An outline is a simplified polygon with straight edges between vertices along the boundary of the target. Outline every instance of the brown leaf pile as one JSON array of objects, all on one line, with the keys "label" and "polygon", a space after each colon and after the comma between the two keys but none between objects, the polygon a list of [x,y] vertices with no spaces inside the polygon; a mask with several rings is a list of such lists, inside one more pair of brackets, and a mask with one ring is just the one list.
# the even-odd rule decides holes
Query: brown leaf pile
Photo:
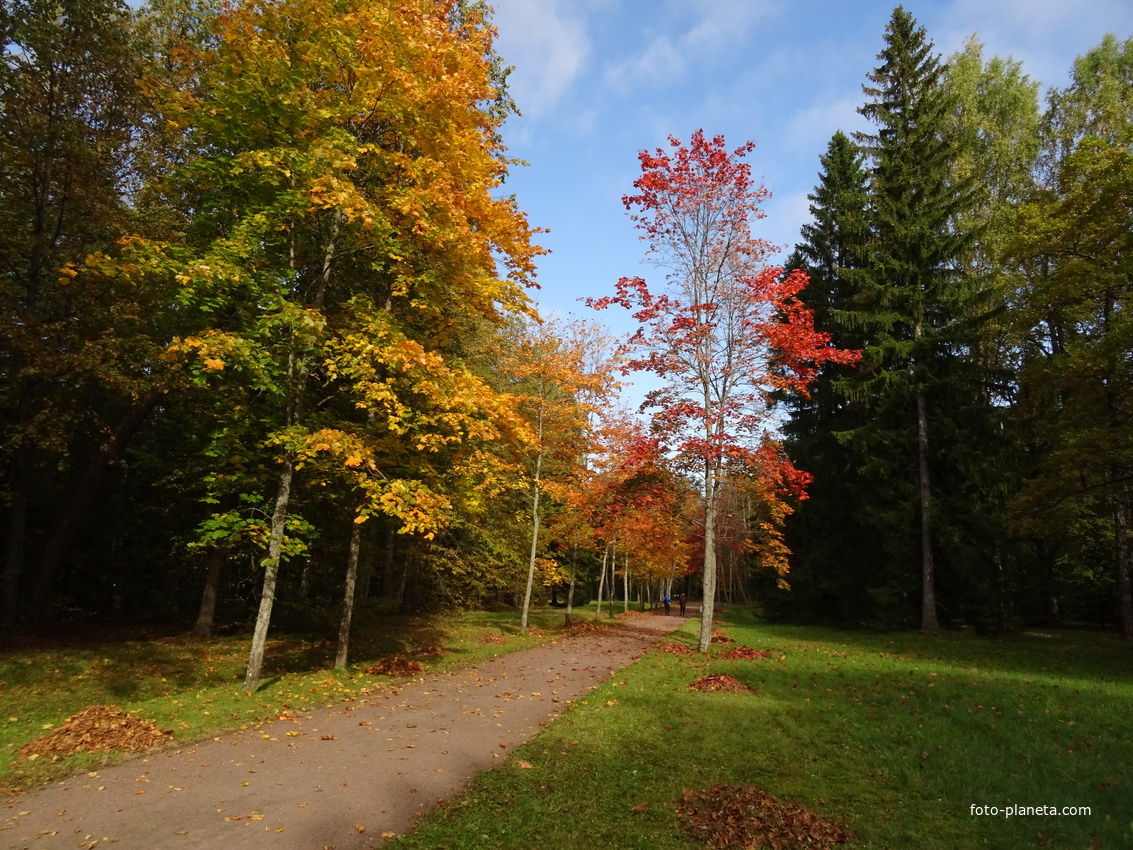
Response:
[{"label": "brown leaf pile", "polygon": [[769,653],[764,651],[760,651],[749,647],[740,645],[721,655],[720,658],[731,660],[752,660],[769,657]]},{"label": "brown leaf pile", "polygon": [[536,626],[529,626],[526,633],[529,635],[541,636],[545,636],[547,632],[541,628]]},{"label": "brown leaf pile", "polygon": [[394,655],[377,662],[366,671],[369,675],[409,676],[421,673],[425,670],[420,662],[407,660],[403,655]]},{"label": "brown leaf pile", "polygon": [[719,693],[734,693],[755,692],[752,688],[731,677],[721,674],[713,674],[702,678],[690,684],[688,688],[704,692]]},{"label": "brown leaf pile", "polygon": [[65,757],[80,751],[95,752],[110,752],[119,751],[136,752],[163,745],[169,741],[172,732],[159,728],[151,721],[131,715],[117,708],[109,706],[90,706],[67,720],[60,728],[25,745],[18,750],[18,758],[39,757]]},{"label": "brown leaf pile", "polygon": [[449,655],[451,653],[440,645],[426,645],[416,649],[413,654],[420,657],[440,657]]},{"label": "brown leaf pile", "polygon": [[693,651],[685,645],[673,642],[658,645],[654,648],[661,652],[677,655],[689,654]]},{"label": "brown leaf pile", "polygon": [[483,644],[503,645],[506,641],[506,636],[490,633],[486,633],[480,637],[479,642]]},{"label": "brown leaf pile", "polygon": [[677,810],[686,828],[691,834],[715,848],[745,848],[770,847],[776,850],[825,850],[847,842],[849,836],[843,823],[823,819],[796,804],[782,801],[754,787],[716,785],[698,792],[686,789]]}]

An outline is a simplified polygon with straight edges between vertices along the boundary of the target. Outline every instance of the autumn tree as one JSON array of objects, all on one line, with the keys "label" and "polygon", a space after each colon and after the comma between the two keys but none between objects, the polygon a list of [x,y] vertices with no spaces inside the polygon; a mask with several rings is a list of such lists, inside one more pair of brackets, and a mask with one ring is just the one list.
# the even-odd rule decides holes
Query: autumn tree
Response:
[{"label": "autumn tree", "polygon": [[773,392],[807,387],[821,364],[829,360],[852,362],[857,354],[832,349],[825,334],[814,331],[811,312],[797,299],[808,280],[801,270],[787,275],[766,264],[773,247],[751,235],[751,224],[763,215],[760,206],[768,191],[753,184],[745,157],[755,146],[750,142],[729,153],[721,136],[709,139],[697,130],[686,147],[670,136],[671,151],[640,152],[642,176],[633,183],[638,193],[624,196],[623,202],[648,245],[647,259],[669,273],[666,291],[655,294],[641,277],[620,279],[615,295],[590,302],[599,309],[616,304],[630,310],[639,327],[628,342],[633,351],[626,368],[651,372],[662,378],[663,386],[647,395],[645,407],[654,409],[654,424],[699,479],[705,504],[703,533],[704,573],[700,650],[705,651],[710,643],[716,584],[716,512],[723,476],[758,472],[754,456],[769,428]]},{"label": "autumn tree", "polygon": [[[203,387],[247,387],[256,399],[260,432],[250,439],[279,458],[265,551],[263,589],[245,685],[251,691],[258,680],[281,560],[289,544],[293,495],[300,470],[333,465],[356,492],[355,522],[375,513],[393,515],[407,533],[432,534],[450,503],[427,463],[468,438],[496,439],[515,417],[512,407],[454,356],[451,341],[470,316],[494,324],[530,308],[524,289],[534,271],[531,229],[511,201],[493,196],[507,168],[495,132],[490,58],[492,31],[475,9],[411,0],[376,7],[359,2],[257,0],[224,11],[217,50],[190,57],[197,67],[192,90],[171,92],[167,116],[190,128],[194,152],[173,175],[193,211],[192,226],[181,245],[138,241],[126,247],[122,262],[176,277],[185,311],[199,318],[198,329],[175,337],[167,353]],[[421,460],[399,466],[407,451]]]},{"label": "autumn tree", "polygon": [[613,361],[594,361],[590,353],[603,348],[601,330],[580,321],[568,322],[545,320],[539,323],[529,323],[503,357],[503,370],[513,381],[521,410],[528,420],[533,437],[525,472],[529,493],[531,525],[528,571],[521,616],[521,633],[526,630],[539,551],[545,494],[564,502],[569,500],[570,491],[586,462],[591,434],[592,417],[599,405],[617,387],[613,377]]}]

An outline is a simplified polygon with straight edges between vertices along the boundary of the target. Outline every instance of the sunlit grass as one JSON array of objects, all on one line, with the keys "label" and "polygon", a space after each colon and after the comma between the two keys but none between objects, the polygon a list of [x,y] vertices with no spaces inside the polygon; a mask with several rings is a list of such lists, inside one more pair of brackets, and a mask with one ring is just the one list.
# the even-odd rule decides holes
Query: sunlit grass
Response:
[{"label": "sunlit grass", "polygon": [[[448,805],[398,845],[417,848],[500,846],[691,848],[701,846],[685,836],[674,808],[683,791],[717,783],[751,785],[848,825],[854,848],[1133,848],[1133,647],[1114,638],[1086,632],[1022,634],[996,640],[953,634],[937,638],[911,634],[889,635],[761,625],[730,611],[727,633],[739,643],[772,653],[768,659],[729,662],[718,657],[729,645],[714,645],[712,657],[651,653],[578,704],[539,738],[516,750],[512,762],[478,778],[467,798]],[[974,817],[971,805],[1091,806],[1089,816]],[[691,692],[686,685],[709,673],[725,673],[758,690],[755,694],[735,695]],[[679,637],[694,646],[696,623],[689,623]],[[517,769],[520,759],[534,767]]]}]

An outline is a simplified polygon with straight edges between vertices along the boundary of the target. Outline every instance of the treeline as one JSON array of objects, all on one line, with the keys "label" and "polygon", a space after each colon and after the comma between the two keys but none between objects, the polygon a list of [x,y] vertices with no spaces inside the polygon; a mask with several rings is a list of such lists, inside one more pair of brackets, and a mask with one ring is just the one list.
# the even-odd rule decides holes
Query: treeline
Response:
[{"label": "treeline", "polygon": [[4,50],[0,71],[0,476],[4,628],[52,627],[73,617],[180,622],[202,636],[219,626],[255,627],[246,685],[254,688],[271,620],[338,633],[339,665],[346,663],[353,612],[361,600],[380,613],[452,606],[522,605],[553,598],[569,605],[593,593],[654,598],[689,568],[685,542],[698,507],[687,483],[665,466],[662,447],[617,407],[617,346],[593,323],[540,320],[532,300],[538,234],[505,191],[509,159],[499,131],[514,108],[483,3],[460,0],[247,0],[153,0],[134,11],[118,0],[11,0],[0,5]]},{"label": "treeline", "polygon": [[839,131],[829,144],[811,200],[812,222],[805,227],[790,265],[806,267],[812,280],[804,298],[837,346],[862,350],[859,367],[825,366],[810,398],[788,399],[787,441],[793,460],[816,477],[788,528],[794,557],[790,594],[765,593],[769,608],[782,614],[890,626],[1005,628],[1013,624],[1072,621],[1119,628],[1133,637],[1129,558],[1129,494],[1133,447],[1133,41],[1108,37],[1074,64],[1068,86],[1050,90],[1041,109],[1037,85],[1013,59],[985,58],[976,39],[944,63],[912,16],[899,7],[892,16],[860,110],[872,128],[851,138]]}]

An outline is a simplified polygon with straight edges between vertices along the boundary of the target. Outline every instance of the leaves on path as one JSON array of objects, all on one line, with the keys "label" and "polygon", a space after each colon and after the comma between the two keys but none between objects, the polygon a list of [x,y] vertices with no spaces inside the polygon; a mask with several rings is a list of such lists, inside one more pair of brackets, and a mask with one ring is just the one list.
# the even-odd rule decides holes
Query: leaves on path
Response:
[{"label": "leaves on path", "polygon": [[736,646],[736,647],[721,655],[720,658],[731,660],[753,660],[761,658],[766,658],[770,656],[770,652],[756,650],[746,646]]},{"label": "leaves on path", "polygon": [[824,819],[796,804],[782,801],[754,787],[716,785],[698,792],[686,789],[677,810],[687,831],[713,848],[739,848],[768,847],[784,850],[803,848],[810,850],[824,850],[847,842],[849,835],[843,823]]},{"label": "leaves on path", "polygon": [[130,715],[117,708],[108,706],[91,706],[69,718],[60,728],[25,745],[18,750],[18,758],[63,757],[82,751],[92,752],[141,751],[167,743],[173,733],[159,728],[151,721]]},{"label": "leaves on path", "polygon": [[721,693],[735,693],[754,692],[754,689],[731,677],[721,674],[714,674],[701,678],[687,686],[688,688],[704,692]]}]

